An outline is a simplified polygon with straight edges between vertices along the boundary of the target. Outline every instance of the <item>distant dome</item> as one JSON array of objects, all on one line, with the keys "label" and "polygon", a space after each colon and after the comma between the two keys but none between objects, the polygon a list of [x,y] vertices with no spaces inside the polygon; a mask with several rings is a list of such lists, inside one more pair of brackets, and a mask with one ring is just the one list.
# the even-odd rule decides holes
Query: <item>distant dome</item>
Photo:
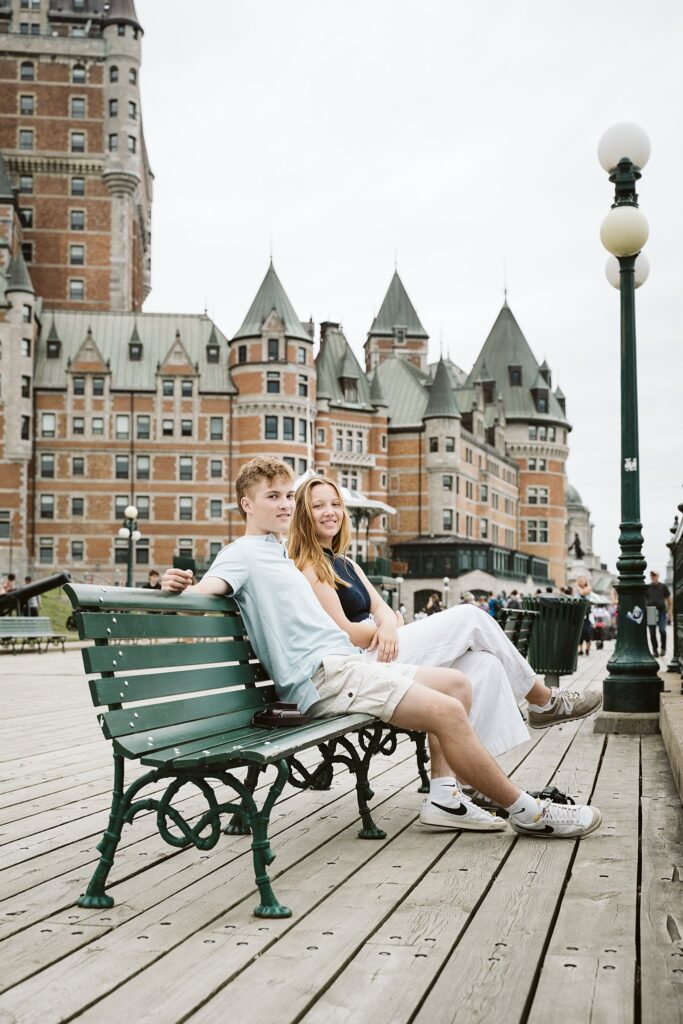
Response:
[{"label": "distant dome", "polygon": [[567,483],[566,490],[566,501],[567,505],[583,505],[583,502],[579,493],[571,484]]}]

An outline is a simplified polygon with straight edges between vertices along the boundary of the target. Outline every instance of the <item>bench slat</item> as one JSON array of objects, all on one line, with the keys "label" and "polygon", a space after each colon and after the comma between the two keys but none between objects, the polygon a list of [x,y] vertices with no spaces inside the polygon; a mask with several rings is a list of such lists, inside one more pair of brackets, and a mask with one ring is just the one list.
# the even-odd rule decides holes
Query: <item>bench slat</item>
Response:
[{"label": "bench slat", "polygon": [[144,731],[149,731],[169,725],[179,725],[246,708],[256,708],[262,705],[261,688],[247,687],[225,692],[183,700],[136,706],[125,709],[111,710],[99,716],[104,734],[109,739]]},{"label": "bench slat", "polygon": [[356,714],[316,720],[309,725],[290,730],[282,729],[268,730],[268,738],[256,735],[252,743],[244,742],[239,751],[234,750],[234,739],[230,736],[198,753],[174,758],[172,764],[177,768],[214,764],[237,754],[246,760],[258,763],[266,763],[287,757],[299,751],[336,737],[354,729],[358,729],[377,721],[370,715]]},{"label": "bench slat", "polygon": [[117,610],[206,612],[234,613],[238,611],[236,601],[231,597],[209,597],[193,593],[173,594],[141,588],[108,587],[82,584],[77,585],[69,583],[62,588],[69,598],[74,609],[91,609],[100,611]]},{"label": "bench slat", "polygon": [[[229,740],[236,750],[248,742],[252,742],[257,733],[262,732],[265,740],[271,731],[252,726],[253,709],[245,711],[236,712],[228,716],[218,716],[203,723],[197,723],[196,735],[189,739],[186,731],[182,733],[182,739],[172,744],[165,742],[156,748],[152,745],[140,750],[141,763],[159,767],[167,764],[172,758],[195,755],[223,740]],[[125,742],[127,746],[141,742],[145,736],[126,738]],[[202,733],[199,728],[206,723],[211,723],[211,732],[207,729]],[[275,699],[274,695],[264,702],[264,707]],[[215,727],[219,720],[224,720],[224,725],[219,728]],[[154,739],[155,733],[150,737]]]},{"label": "bench slat", "polygon": [[[115,644],[85,648],[82,653],[85,669],[88,674],[100,672],[128,672],[140,669],[164,668],[238,661],[235,642],[229,640],[191,643],[175,642],[167,644],[151,645]],[[257,657],[249,646],[248,659]]]},{"label": "bench slat", "polygon": [[182,613],[148,615],[118,612],[104,613],[76,612],[76,618],[79,634],[82,639],[107,639],[128,638],[132,639],[186,637],[238,637],[246,636],[246,629],[239,615],[218,615],[206,614],[201,616]]},{"label": "bench slat", "polygon": [[[199,668],[178,672],[149,673],[137,675],[133,674],[110,678],[94,678],[89,681],[94,706],[144,701],[156,698],[215,689],[225,689],[230,686],[264,681],[269,677],[259,662],[246,664],[221,665],[209,668]],[[245,642],[243,649],[246,661],[248,646]],[[234,648],[242,647],[242,643],[234,643]]]}]

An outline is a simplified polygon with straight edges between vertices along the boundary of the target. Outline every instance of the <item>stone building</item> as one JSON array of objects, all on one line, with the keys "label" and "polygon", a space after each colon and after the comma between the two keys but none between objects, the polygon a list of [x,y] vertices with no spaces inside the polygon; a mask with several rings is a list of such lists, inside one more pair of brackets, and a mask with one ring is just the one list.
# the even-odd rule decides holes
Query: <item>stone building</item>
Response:
[{"label": "stone building", "polygon": [[138,95],[141,29],[132,0],[64,0],[59,4],[0,0],[0,493],[0,571],[38,574],[65,567],[80,578],[123,582],[128,551],[116,535],[126,504],[138,506],[141,537],[134,548],[135,580],[143,581],[148,566],[163,567],[179,556],[195,559],[200,568],[242,528],[233,506],[232,480],[244,460],[266,451],[286,458],[298,476],[314,471],[335,477],[354,497],[354,551],[387,587],[392,574],[405,576],[403,599],[415,608],[448,577],[451,599],[464,589],[511,589],[566,582],[565,464],[569,431],[563,394],[553,386],[549,366],[537,362],[506,301],[469,374],[448,359],[429,364],[428,335],[396,270],[368,331],[362,367],[338,322],[301,322],[271,262],[239,329],[229,338],[205,315],[146,314],[140,309],[149,289],[151,184]]}]

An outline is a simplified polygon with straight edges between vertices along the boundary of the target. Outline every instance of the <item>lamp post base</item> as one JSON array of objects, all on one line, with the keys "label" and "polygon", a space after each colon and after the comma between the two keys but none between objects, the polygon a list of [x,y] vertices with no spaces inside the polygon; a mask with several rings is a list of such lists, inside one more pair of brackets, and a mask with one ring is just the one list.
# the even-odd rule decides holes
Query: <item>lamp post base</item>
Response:
[{"label": "lamp post base", "polygon": [[612,659],[608,664],[609,676],[603,681],[603,710],[607,712],[636,713],[655,713],[659,711],[659,696],[663,689],[663,682],[658,673],[658,664],[650,655],[638,660],[631,658],[625,663],[620,664],[618,660]]}]

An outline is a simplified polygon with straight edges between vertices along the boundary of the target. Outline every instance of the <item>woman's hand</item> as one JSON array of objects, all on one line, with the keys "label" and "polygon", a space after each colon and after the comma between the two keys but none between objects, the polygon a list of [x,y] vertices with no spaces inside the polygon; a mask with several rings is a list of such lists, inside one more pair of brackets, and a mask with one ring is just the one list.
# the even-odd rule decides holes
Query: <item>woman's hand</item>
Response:
[{"label": "woman's hand", "polygon": [[368,648],[369,651],[377,649],[378,654],[377,658],[378,662],[390,662],[397,659],[399,646],[396,626],[385,622],[378,625],[376,632]]},{"label": "woman's hand", "polygon": [[396,611],[397,627],[400,627],[405,625],[405,621],[403,616],[400,611]]}]

